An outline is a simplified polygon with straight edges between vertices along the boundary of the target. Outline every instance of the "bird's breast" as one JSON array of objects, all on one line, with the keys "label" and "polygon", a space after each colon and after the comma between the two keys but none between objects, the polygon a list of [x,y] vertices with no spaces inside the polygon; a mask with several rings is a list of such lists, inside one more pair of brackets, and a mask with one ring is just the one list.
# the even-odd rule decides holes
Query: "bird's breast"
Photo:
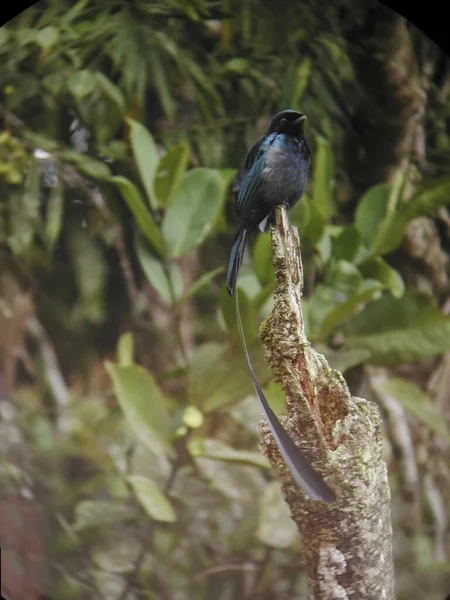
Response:
[{"label": "bird's breast", "polygon": [[261,173],[263,181],[261,202],[268,206],[284,203],[290,206],[298,200],[304,191],[308,174],[309,158],[303,151],[300,141],[278,134],[269,143],[265,152],[264,165]]}]

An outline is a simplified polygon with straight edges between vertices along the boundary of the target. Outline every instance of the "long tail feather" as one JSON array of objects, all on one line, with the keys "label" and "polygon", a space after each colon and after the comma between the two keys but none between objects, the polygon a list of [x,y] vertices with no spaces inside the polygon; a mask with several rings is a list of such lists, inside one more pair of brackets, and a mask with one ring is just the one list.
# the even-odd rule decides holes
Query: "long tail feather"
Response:
[{"label": "long tail feather", "polygon": [[229,262],[227,278],[227,289],[230,296],[233,296],[235,289],[238,275],[242,262],[244,252],[247,240],[248,232],[246,228],[238,229],[232,248]]},{"label": "long tail feather", "polygon": [[251,377],[257,394],[259,398],[271,431],[276,441],[282,456],[294,479],[299,486],[311,500],[320,500],[330,503],[336,502],[336,497],[334,493],[324,480],[320,474],[315,471],[308,460],[299,449],[287,433],[272,410],[258,382],[251,363],[243,332],[238,299],[238,293],[236,293],[236,312],[238,325],[242,343]]}]

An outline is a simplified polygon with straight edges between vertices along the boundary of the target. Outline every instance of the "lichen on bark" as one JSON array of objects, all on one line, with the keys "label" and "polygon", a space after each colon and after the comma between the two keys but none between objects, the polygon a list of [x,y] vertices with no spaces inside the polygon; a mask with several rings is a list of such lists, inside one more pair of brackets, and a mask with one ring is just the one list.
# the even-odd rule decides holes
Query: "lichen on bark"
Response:
[{"label": "lichen on bark", "polygon": [[381,420],[376,405],[364,399],[352,397],[342,375],[330,367],[323,355],[316,352],[306,338],[301,303],[303,280],[299,235],[296,228],[289,226],[286,210],[280,206],[275,213],[275,224],[271,229],[276,284],[273,309],[260,331],[267,359],[275,380],[280,383],[286,395],[288,412],[282,423],[295,441],[323,475],[338,497],[335,504],[311,501],[295,485],[265,422],[261,426],[261,449],[281,478],[283,493],[302,538],[310,585],[310,600],[352,599],[379,600],[394,600],[394,582],[388,481],[386,465],[382,456]]}]

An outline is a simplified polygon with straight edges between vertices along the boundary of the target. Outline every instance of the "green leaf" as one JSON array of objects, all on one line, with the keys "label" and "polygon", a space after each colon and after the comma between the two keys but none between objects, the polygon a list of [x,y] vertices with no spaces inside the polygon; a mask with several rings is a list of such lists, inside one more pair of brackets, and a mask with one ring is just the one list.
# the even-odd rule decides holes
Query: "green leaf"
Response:
[{"label": "green leaf", "polygon": [[259,522],[257,536],[261,542],[271,547],[281,549],[290,547],[298,537],[297,529],[293,520],[292,520],[288,506],[284,500],[279,481],[271,481],[265,487],[260,502]]},{"label": "green leaf", "polygon": [[371,303],[359,314],[354,317],[348,324],[345,331],[347,335],[346,348],[358,348],[369,350],[371,354],[369,363],[386,365],[402,362],[408,362],[450,351],[450,318],[442,314],[427,294],[407,292],[399,299],[387,295]]},{"label": "green leaf", "polygon": [[[251,300],[241,288],[239,291],[239,304],[242,320],[245,338],[249,344],[258,337],[259,321],[258,311],[252,299]],[[220,306],[225,322],[230,333],[231,340],[236,344],[240,344],[240,334],[238,329],[235,308],[236,297],[231,298],[228,293],[225,287],[222,287],[220,294]]]},{"label": "green leaf", "polygon": [[109,573],[129,573],[133,571],[141,550],[141,544],[135,537],[125,536],[118,532],[109,532],[95,541],[91,554],[93,562],[100,568]]},{"label": "green leaf", "polygon": [[263,287],[270,285],[274,286],[275,282],[275,275],[272,262],[272,250],[271,235],[259,235],[253,249],[253,267],[259,281]]},{"label": "green leaf", "polygon": [[375,254],[386,254],[393,251],[401,245],[404,236],[406,224],[406,220],[402,214],[398,212],[394,212],[385,216],[378,225],[373,238],[371,249]]},{"label": "green leaf", "polygon": [[154,186],[155,191],[160,206],[167,208],[171,203],[175,195],[178,190],[183,176],[187,167],[189,156],[189,147],[185,144],[180,144],[169,149],[165,155],[161,158],[155,175]]},{"label": "green leaf", "polygon": [[187,291],[180,299],[178,303],[182,304],[190,298],[195,295],[205,287],[211,283],[211,282],[216,276],[224,271],[224,267],[219,267],[215,269],[202,275]]},{"label": "green leaf", "polygon": [[37,32],[35,40],[37,44],[38,44],[45,50],[50,47],[55,45],[57,41],[59,36],[58,29],[51,25],[50,25],[42,29]]},{"label": "green leaf", "polygon": [[100,72],[96,72],[95,76],[97,83],[100,88],[108,98],[115,106],[118,110],[120,114],[124,114],[126,109],[125,105],[125,101],[122,93],[119,87],[114,84],[110,79]]},{"label": "green leaf", "polygon": [[364,245],[375,254],[385,254],[391,252],[400,245],[403,239],[406,223],[404,215],[397,211],[390,210],[391,185],[383,184],[379,184],[369,189],[364,195],[360,201],[355,214],[355,225],[359,232]]},{"label": "green leaf", "polygon": [[347,349],[333,350],[321,344],[314,345],[316,351],[324,355],[331,368],[343,373],[356,366],[367,361],[371,355],[370,351],[361,349]]},{"label": "green leaf", "polygon": [[308,304],[308,335],[316,340],[325,338],[341,323],[356,312],[365,303],[376,295],[382,287],[378,282],[365,281],[357,267],[345,261],[341,260],[332,263],[327,273],[324,284],[318,284]]},{"label": "green leaf", "polygon": [[164,397],[159,387],[149,372],[142,367],[134,364],[125,366],[107,362],[106,367],[112,379],[116,396],[120,406],[128,422],[139,440],[151,450],[159,454],[169,454],[171,450],[168,441],[170,426],[169,415]]},{"label": "green leaf", "polygon": [[[189,403],[202,409],[205,413],[214,411],[233,404],[253,392],[253,385],[241,352],[230,352],[226,345],[208,343],[199,347],[191,362],[191,367],[189,375]],[[269,376],[267,366],[259,340],[255,340],[249,347],[253,365],[260,384],[264,385]]]},{"label": "green leaf", "polygon": [[405,286],[402,277],[396,270],[391,267],[380,257],[373,257],[366,260],[359,265],[359,268],[364,278],[369,279],[374,279],[381,282],[383,284],[390,290],[394,297],[398,298],[402,296],[405,290]]},{"label": "green leaf", "polygon": [[361,236],[362,241],[369,250],[372,246],[372,241],[379,224],[386,215],[389,200],[390,186],[386,184],[381,184],[372,187],[364,194],[359,203],[355,213],[355,226]]},{"label": "green leaf", "polygon": [[169,305],[173,305],[174,300],[168,275],[164,268],[163,262],[154,255],[146,242],[139,234],[135,239],[136,254],[141,267],[145,275],[147,280],[150,284],[158,293],[165,302]]},{"label": "green leaf", "polygon": [[139,502],[150,517],[155,520],[161,522],[172,523],[176,521],[176,514],[171,504],[165,495],[154,481],[144,476],[138,475],[130,475],[127,479],[134,491]]},{"label": "green leaf", "polygon": [[242,450],[237,450],[217,439],[206,439],[205,438],[191,438],[188,443],[188,450],[193,458],[203,457],[218,460],[239,463],[252,464],[259,467],[268,468],[269,464],[263,455],[258,452]]},{"label": "green leaf", "polygon": [[50,189],[47,205],[45,225],[45,238],[49,249],[53,249],[54,246],[61,232],[63,222],[64,204],[64,191],[62,179],[59,176],[56,185]]},{"label": "green leaf", "polygon": [[319,134],[316,138],[316,151],[314,156],[313,173],[313,190],[312,203],[319,211],[323,217],[329,217],[333,212],[334,206],[332,192],[332,186],[334,178],[334,159],[331,147],[328,141]]},{"label": "green leaf", "polygon": [[75,510],[75,518],[73,528],[77,531],[88,528],[114,524],[132,519],[136,516],[136,512],[130,506],[123,503],[111,501],[89,500],[83,500],[76,505]]},{"label": "green leaf", "polygon": [[133,336],[131,332],[126,332],[121,335],[118,341],[117,346],[117,355],[118,361],[121,366],[126,366],[130,365],[134,363],[134,340]]},{"label": "green leaf", "polygon": [[137,187],[129,180],[121,176],[112,176],[111,181],[116,184],[123,196],[139,227],[149,241],[160,256],[164,256],[165,252],[165,243],[158,228]]},{"label": "green leaf", "polygon": [[325,229],[327,217],[321,213],[320,209],[314,205],[314,201],[310,198],[305,196],[298,204],[299,205],[304,203],[308,206],[309,217],[306,228],[303,231],[299,226],[299,233],[309,240],[312,244],[316,244],[321,238]]},{"label": "green leaf", "polygon": [[189,171],[184,175],[179,189],[173,201],[167,209],[162,225],[162,231],[169,253],[172,258],[183,256],[201,244],[206,237],[211,232],[225,200],[226,187],[222,178],[218,171],[211,169],[200,168]]},{"label": "green leaf", "polygon": [[373,377],[371,380],[371,385],[377,393],[384,395],[385,394],[392,396],[408,411],[412,414],[423,424],[448,443],[450,443],[450,430],[442,413],[431,397],[416,385],[405,380],[398,378],[382,379]]},{"label": "green leaf", "polygon": [[[294,207],[289,211],[289,220],[292,225],[298,228],[299,233],[301,240],[304,236],[311,240],[309,234],[309,224],[312,216],[311,213],[310,206],[306,197],[303,197],[300,201],[296,203]],[[321,220],[325,223],[324,219]]]},{"label": "green leaf", "polygon": [[64,160],[74,164],[78,170],[89,177],[96,180],[105,181],[110,180],[111,176],[111,172],[107,164],[99,160],[94,159],[87,155],[70,150],[64,150],[61,154]]},{"label": "green leaf", "polygon": [[77,101],[77,102],[81,102],[85,97],[91,94],[95,91],[96,87],[96,80],[93,74],[88,70],[82,70],[76,72],[69,77],[68,84],[68,88],[69,90]]},{"label": "green leaf", "polygon": [[354,225],[343,227],[341,232],[332,240],[332,255],[335,260],[343,260],[352,263],[357,259],[361,245],[361,238],[359,232]]},{"label": "green leaf", "polygon": [[422,215],[435,215],[442,206],[450,205],[450,177],[446,176],[422,186],[408,202],[404,210],[404,215],[408,221]]},{"label": "green leaf", "polygon": [[363,284],[361,289],[355,294],[351,296],[345,301],[340,303],[326,314],[317,332],[314,337],[320,340],[326,339],[335,329],[347,319],[353,315],[372,299],[379,294],[381,287],[378,282],[367,281]]},{"label": "green leaf", "polygon": [[159,160],[158,150],[152,136],[145,126],[130,118],[127,121],[130,127],[130,139],[133,153],[139,172],[142,183],[147,194],[148,200],[153,211],[158,210],[158,203],[154,188],[154,182]]}]

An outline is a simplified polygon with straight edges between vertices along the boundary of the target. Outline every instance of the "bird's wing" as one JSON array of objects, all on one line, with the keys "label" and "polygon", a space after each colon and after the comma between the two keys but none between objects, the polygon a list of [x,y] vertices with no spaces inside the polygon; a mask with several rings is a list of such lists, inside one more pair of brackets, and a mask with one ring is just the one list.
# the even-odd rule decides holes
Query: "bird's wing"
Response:
[{"label": "bird's wing", "polygon": [[248,152],[244,160],[237,173],[233,183],[233,191],[236,195],[239,191],[242,180],[246,173],[252,166],[257,158],[260,154],[262,150],[261,146],[264,140],[264,136],[258,140]]},{"label": "bird's wing", "polygon": [[252,200],[255,196],[262,181],[262,173],[264,166],[264,153],[266,146],[266,138],[261,138],[249,151],[243,164],[235,180],[233,190],[236,196],[236,212],[238,216],[243,218],[250,213],[254,206]]}]

